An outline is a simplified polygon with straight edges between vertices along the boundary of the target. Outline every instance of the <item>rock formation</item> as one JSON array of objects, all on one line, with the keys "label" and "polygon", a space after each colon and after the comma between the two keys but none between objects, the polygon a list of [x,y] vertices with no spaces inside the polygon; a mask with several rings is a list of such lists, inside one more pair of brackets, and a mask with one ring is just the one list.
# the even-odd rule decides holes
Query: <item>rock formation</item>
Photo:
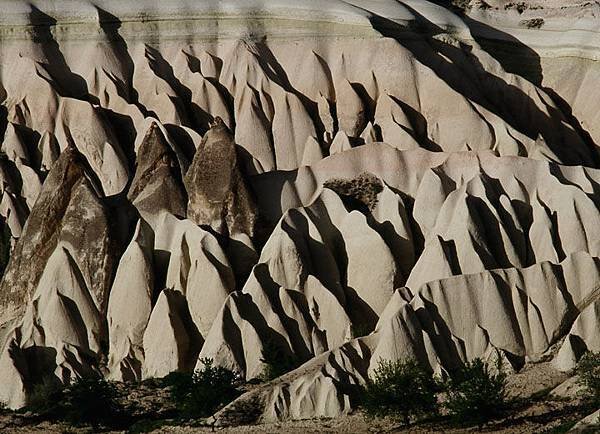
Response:
[{"label": "rock formation", "polygon": [[47,378],[65,384],[90,375],[130,382],[195,369],[204,357],[238,372],[245,381],[261,379],[270,349],[294,361],[294,370],[252,389],[215,415],[219,424],[239,423],[240,407],[255,406],[255,416],[264,421],[338,416],[354,410],[358,391],[381,359],[415,358],[436,372],[447,372],[476,357],[505,360],[514,372],[543,359],[564,372],[573,368],[585,350],[600,351],[600,130],[596,102],[598,76],[597,6],[581,2],[535,2],[519,11],[505,1],[472,2],[463,10],[428,1],[300,1],[193,2],[164,0],[143,11],[136,3],[111,0],[63,2],[7,0],[0,21],[0,225],[10,237],[0,249],[11,254],[0,284],[0,401],[15,409],[25,405],[35,385]]},{"label": "rock formation", "polygon": [[254,202],[247,188],[239,167],[234,139],[221,118],[217,117],[214,123],[204,137],[197,150],[193,161],[185,177],[185,183],[189,196],[187,216],[198,225],[212,226],[219,233],[231,234],[242,233],[253,237],[256,218],[256,210]]}]

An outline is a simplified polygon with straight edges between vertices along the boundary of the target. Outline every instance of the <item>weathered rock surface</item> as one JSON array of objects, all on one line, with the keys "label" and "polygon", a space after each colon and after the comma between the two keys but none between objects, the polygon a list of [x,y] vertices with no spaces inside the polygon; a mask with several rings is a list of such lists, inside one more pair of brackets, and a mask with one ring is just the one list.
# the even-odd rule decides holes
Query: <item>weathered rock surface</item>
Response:
[{"label": "weathered rock surface", "polygon": [[140,380],[142,376],[141,369],[144,361],[143,342],[143,336],[149,320],[155,295],[155,279],[154,275],[152,241],[144,222],[139,221],[132,241],[123,254],[119,262],[108,302],[107,317],[109,340],[109,356],[108,367],[111,377],[120,380]]},{"label": "weathered rock surface", "polygon": [[128,194],[129,199],[143,217],[150,222],[154,223],[158,215],[163,210],[178,216],[186,216],[186,196],[182,181],[181,168],[176,154],[167,141],[163,132],[156,122],[152,122],[137,151],[138,156],[135,174],[131,182]]},{"label": "weathered rock surface", "polygon": [[221,118],[217,117],[214,124],[202,140],[184,180],[189,196],[187,215],[195,224],[209,226],[219,233],[230,234],[242,233],[250,236],[254,235],[257,213],[256,207],[239,168],[234,139]]},{"label": "weathered rock surface", "polygon": [[160,294],[151,315],[143,337],[143,346],[145,357],[143,378],[156,377],[163,377],[174,371],[188,371],[193,368],[197,354],[200,338],[191,318],[184,296],[177,291],[165,289]]},{"label": "weathered rock surface", "polygon": [[36,384],[49,377],[64,384],[90,374],[132,382],[195,368],[203,356],[239,372],[247,381],[263,376],[266,352],[275,351],[297,368],[248,392],[216,415],[219,424],[239,423],[245,416],[266,421],[338,416],[354,410],[357,394],[380,359],[416,358],[436,371],[450,371],[472,358],[504,359],[514,371],[531,362],[548,361],[565,372],[573,368],[584,350],[599,351],[600,277],[600,133],[596,103],[598,70],[597,6],[576,0],[528,2],[518,7],[507,1],[471,2],[463,11],[430,1],[329,1],[302,0],[198,2],[163,0],[142,11],[136,3],[111,0],[62,2],[6,0],[0,20],[0,216],[11,237],[0,248],[11,255],[0,285],[0,401],[21,408]]}]

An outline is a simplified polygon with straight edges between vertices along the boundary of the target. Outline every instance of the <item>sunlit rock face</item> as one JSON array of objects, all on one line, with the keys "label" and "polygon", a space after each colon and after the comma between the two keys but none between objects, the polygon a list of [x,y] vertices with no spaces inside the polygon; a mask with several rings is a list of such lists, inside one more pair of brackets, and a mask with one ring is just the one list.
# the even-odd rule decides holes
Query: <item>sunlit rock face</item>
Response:
[{"label": "sunlit rock face", "polygon": [[67,384],[81,377],[100,376],[119,381],[137,381],[178,371],[192,372],[206,356],[251,380],[262,377],[265,352],[274,351],[300,367],[249,392],[214,416],[219,424],[235,423],[235,407],[258,403],[258,417],[265,421],[339,416],[353,410],[357,391],[381,359],[415,358],[436,372],[446,372],[473,358],[504,359],[514,371],[531,362],[551,359],[558,370],[571,370],[585,350],[599,351],[600,261],[600,134],[597,105],[600,48],[596,39],[598,6],[584,1],[529,1],[518,7],[507,1],[465,2],[463,9],[426,1],[205,1],[165,0],[140,3],[111,0],[63,2],[4,0],[0,17],[0,224],[0,401],[15,409],[25,405],[35,385],[48,378]]}]

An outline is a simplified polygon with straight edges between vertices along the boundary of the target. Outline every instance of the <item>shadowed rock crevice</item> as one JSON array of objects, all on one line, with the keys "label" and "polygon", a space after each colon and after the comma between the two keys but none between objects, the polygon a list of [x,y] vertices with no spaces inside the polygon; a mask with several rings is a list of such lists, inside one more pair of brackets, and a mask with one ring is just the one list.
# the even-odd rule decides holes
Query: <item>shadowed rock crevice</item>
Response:
[{"label": "shadowed rock crevice", "polygon": [[[512,127],[534,140],[540,135],[555,154],[561,156],[565,164],[584,164],[593,167],[597,167],[599,158],[597,146],[591,148],[574,130],[564,125],[557,130],[552,126],[554,118],[564,116],[556,108],[547,106],[548,114],[541,111],[536,105],[530,96],[514,85],[497,76],[486,71],[480,61],[468,48],[463,46],[459,48],[432,38],[428,35],[408,34],[406,28],[385,17],[375,15],[370,18],[373,26],[385,36],[396,39],[402,46],[409,50],[416,59],[430,68],[454,90],[506,120]],[[503,100],[513,102],[515,107],[519,107],[520,117],[491,102],[494,95],[503,94]],[[405,5],[421,22],[436,29],[436,33],[444,32],[413,9]],[[570,142],[578,143],[576,155],[570,155],[563,145]],[[464,80],[464,64],[472,64],[468,70],[472,80]],[[478,83],[480,87],[474,87],[472,83]]]},{"label": "shadowed rock crevice", "polygon": [[[163,383],[144,380],[204,368],[203,358],[240,373],[246,392],[208,421],[220,425],[257,422],[340,417],[358,409],[361,391],[381,361],[415,359],[430,372],[446,376],[477,357],[491,364],[501,359],[517,384],[567,377],[585,350],[599,351],[600,199],[598,85],[597,7],[582,0],[546,1],[535,9],[499,0],[453,2],[472,6],[459,12],[440,1],[198,1],[166,0],[144,8],[137,1],[65,2],[10,0],[0,12],[0,269],[9,257],[0,286],[0,402],[20,409],[45,377],[65,387],[81,376],[116,380],[129,401],[139,401],[134,392]],[[534,19],[543,19],[544,25],[526,27]]]}]

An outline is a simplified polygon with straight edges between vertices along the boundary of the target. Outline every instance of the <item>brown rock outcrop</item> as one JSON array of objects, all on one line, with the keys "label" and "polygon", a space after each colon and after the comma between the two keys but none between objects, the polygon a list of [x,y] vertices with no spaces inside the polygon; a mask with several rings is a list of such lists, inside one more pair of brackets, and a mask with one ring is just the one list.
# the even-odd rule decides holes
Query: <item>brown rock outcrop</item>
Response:
[{"label": "brown rock outcrop", "polygon": [[239,167],[234,140],[228,129],[221,119],[217,117],[214,123],[203,139],[195,155],[191,165],[185,177],[185,184],[189,195],[188,212],[188,217],[199,225],[206,225],[223,234],[231,234],[242,233],[253,237],[257,216],[257,210]]}]

